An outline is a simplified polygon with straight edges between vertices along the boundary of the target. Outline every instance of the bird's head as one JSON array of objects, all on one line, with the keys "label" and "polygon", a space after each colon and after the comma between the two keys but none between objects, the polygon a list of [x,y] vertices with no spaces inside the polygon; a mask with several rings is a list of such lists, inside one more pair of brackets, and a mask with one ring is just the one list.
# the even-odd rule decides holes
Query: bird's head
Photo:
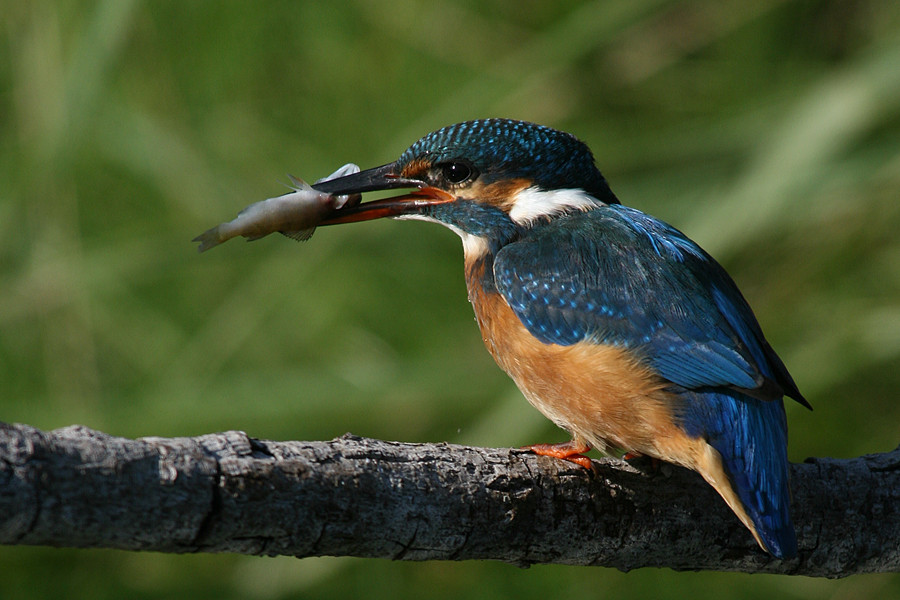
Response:
[{"label": "bird's head", "polygon": [[442,128],[421,138],[392,163],[315,185],[317,190],[337,195],[391,189],[414,188],[412,192],[390,198],[349,206],[337,211],[322,224],[334,224],[388,217],[436,221],[448,226],[462,237],[466,251],[482,252],[492,245],[502,245],[539,223],[573,211],[584,210],[618,202],[599,171],[587,146],[572,135],[533,123],[504,119],[486,119],[466,122]]}]

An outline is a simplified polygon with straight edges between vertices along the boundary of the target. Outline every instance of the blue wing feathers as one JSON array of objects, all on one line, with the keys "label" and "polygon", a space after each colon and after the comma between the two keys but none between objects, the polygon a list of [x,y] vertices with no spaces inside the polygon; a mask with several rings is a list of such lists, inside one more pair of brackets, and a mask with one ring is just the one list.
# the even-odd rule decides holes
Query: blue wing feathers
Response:
[{"label": "blue wing feathers", "polygon": [[720,454],[733,485],[768,549],[776,556],[787,557],[796,554],[796,541],[790,518],[786,447],[786,426],[782,397],[784,393],[806,404],[785,367],[766,341],[750,307],[726,272],[697,245],[675,229],[639,211],[618,204],[582,213],[574,213],[540,225],[522,240],[504,246],[493,259],[494,284],[529,331],[544,343],[569,345],[584,341],[627,347],[649,364],[661,377],[671,382],[683,401],[680,416],[685,431],[693,437],[703,436]]},{"label": "blue wing feathers", "polygon": [[570,345],[585,339],[629,347],[641,354],[666,379],[686,387],[709,386],[731,386],[750,390],[761,387],[767,377],[794,393],[797,388],[769,346],[758,341],[763,337],[748,305],[723,270],[697,246],[677,230],[633,209],[617,205],[555,220],[523,240],[503,247],[494,259],[495,284],[528,329],[543,342]]}]

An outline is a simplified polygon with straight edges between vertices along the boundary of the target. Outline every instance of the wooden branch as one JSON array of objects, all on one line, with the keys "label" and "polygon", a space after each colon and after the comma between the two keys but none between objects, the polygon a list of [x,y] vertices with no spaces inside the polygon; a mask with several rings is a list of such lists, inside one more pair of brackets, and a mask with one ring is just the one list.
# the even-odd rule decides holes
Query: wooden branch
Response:
[{"label": "wooden branch", "polygon": [[277,442],[257,440],[235,431],[189,438],[120,439],[78,425],[46,433],[28,426],[0,424],[0,543],[180,552],[229,552],[249,554],[308,556],[333,555],[412,560],[492,559],[523,565],[546,563],[607,566],[627,570],[649,566],[688,570],[705,569],[840,577],[856,573],[900,571],[900,450],[848,460],[814,459],[792,466],[795,519],[801,552],[797,560],[778,562],[762,552],[717,495],[694,473],[668,465],[653,466],[649,461],[635,466],[610,459],[595,461],[595,472],[519,450],[386,442],[347,435],[329,442]]}]

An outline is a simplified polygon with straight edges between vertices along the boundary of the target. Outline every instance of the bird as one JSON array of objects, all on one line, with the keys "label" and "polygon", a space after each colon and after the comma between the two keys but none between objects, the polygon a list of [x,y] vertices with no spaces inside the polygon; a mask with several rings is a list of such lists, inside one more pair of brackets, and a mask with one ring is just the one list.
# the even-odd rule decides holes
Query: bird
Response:
[{"label": "bird", "polygon": [[381,190],[409,190],[393,197],[341,207],[327,216],[322,226],[386,218],[420,220],[441,224],[458,234],[462,241],[468,295],[487,350],[533,406],[572,437],[565,443],[531,445],[531,451],[589,467],[588,449],[642,455],[697,471],[718,493],[764,551],[781,560],[797,556],[797,540],[791,517],[785,396],[811,409],[782,361],[768,343],[753,312],[731,277],[709,254],[675,227],[618,201],[587,145],[572,134],[525,121],[490,117],[443,127],[417,140],[393,162],[313,186],[320,192],[346,195]]}]

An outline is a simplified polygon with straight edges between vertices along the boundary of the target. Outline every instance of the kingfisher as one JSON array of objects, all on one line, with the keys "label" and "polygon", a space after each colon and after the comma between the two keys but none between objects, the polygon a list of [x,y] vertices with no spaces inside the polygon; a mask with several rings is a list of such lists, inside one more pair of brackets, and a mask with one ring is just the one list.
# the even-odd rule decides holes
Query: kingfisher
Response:
[{"label": "kingfisher", "polygon": [[529,122],[491,118],[442,127],[413,143],[395,162],[317,184],[316,190],[340,196],[383,190],[408,190],[389,198],[347,205],[332,212],[321,224],[328,225],[386,218],[439,222],[462,239],[468,293],[486,348],[531,404],[571,436],[566,443],[530,445],[532,451],[590,467],[589,449],[644,455],[697,471],[719,494],[763,549],[780,560],[797,555],[797,542],[791,518],[784,395],[810,408],[782,361],[768,343],[752,311],[733,280],[713,258],[679,230],[647,214],[621,204],[600,172],[588,146],[571,134]]}]

